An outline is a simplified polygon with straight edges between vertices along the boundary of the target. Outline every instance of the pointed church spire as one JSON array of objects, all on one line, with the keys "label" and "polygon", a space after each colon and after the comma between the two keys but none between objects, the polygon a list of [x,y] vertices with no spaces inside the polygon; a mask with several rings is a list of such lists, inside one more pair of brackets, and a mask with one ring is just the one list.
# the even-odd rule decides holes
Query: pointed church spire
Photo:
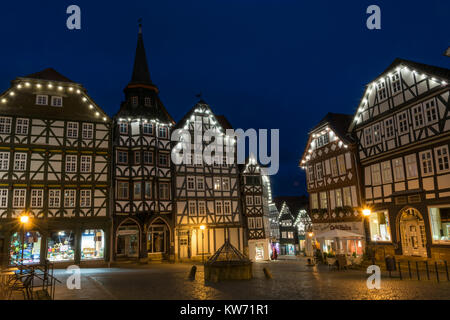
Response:
[{"label": "pointed church spire", "polygon": [[142,28],[142,19],[139,19],[139,28],[138,39],[135,58],[132,77],[130,84],[134,84],[138,83],[141,84],[152,84],[151,80],[148,66],[146,56],[143,39]]}]

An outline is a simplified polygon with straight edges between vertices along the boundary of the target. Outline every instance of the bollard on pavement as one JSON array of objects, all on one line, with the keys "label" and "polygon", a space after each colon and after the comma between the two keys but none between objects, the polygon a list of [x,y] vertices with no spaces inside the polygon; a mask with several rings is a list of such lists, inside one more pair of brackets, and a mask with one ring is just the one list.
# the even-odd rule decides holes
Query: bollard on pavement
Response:
[{"label": "bollard on pavement", "polygon": [[195,280],[195,279],[197,268],[196,266],[192,266],[192,267],[189,274],[189,279],[191,280]]},{"label": "bollard on pavement", "polygon": [[263,269],[265,277],[267,278],[265,279],[272,279],[272,275],[269,269],[265,267]]}]

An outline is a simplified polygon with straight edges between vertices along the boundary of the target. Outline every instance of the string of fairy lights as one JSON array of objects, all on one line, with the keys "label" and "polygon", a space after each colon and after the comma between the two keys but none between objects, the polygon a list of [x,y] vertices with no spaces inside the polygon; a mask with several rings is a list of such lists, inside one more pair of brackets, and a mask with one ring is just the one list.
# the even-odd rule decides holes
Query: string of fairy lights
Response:
[{"label": "string of fairy lights", "polygon": [[6,91],[0,101],[4,104],[8,103],[8,99],[12,99],[16,96],[16,92],[26,89],[30,89],[34,88],[40,90],[42,90],[42,94],[48,93],[49,90],[55,90],[59,94],[67,93],[79,95],[82,102],[86,104],[96,117],[102,117],[103,122],[108,120],[108,118],[104,112],[85,94],[84,90],[80,90],[80,88],[75,87],[72,85],[68,86],[55,83],[51,82],[47,82],[43,83],[35,81],[29,80],[23,80],[19,80],[17,84],[12,88]]},{"label": "string of fairy lights", "polygon": [[[387,80],[392,79],[393,73],[391,72],[377,79],[367,86],[367,89],[361,102],[357,110],[356,115],[353,122],[360,123],[362,119],[362,114],[366,109],[368,107],[369,97],[373,90],[374,90],[375,86],[382,82],[386,82]],[[410,72],[416,76],[416,77],[423,78],[419,80],[427,79],[426,78],[440,85],[445,86],[448,84],[445,80],[436,78],[430,75],[423,72],[419,72],[415,69],[411,69],[405,65],[399,65],[394,71],[398,73],[402,71]]]}]

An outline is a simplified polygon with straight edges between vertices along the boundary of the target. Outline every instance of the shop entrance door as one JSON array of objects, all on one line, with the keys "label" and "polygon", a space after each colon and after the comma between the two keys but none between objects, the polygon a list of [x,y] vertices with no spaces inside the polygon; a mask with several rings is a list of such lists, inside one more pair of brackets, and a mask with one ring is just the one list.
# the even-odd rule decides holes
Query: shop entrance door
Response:
[{"label": "shop entrance door", "polygon": [[123,224],[118,228],[116,240],[116,254],[117,258],[137,258],[139,255],[139,243],[140,239],[138,226],[135,223],[131,222],[126,224]]},{"label": "shop entrance door", "polygon": [[403,211],[400,218],[400,228],[402,247],[403,251],[403,255],[414,256],[427,257],[426,244],[426,239],[424,222],[422,216],[418,210],[410,208]]}]

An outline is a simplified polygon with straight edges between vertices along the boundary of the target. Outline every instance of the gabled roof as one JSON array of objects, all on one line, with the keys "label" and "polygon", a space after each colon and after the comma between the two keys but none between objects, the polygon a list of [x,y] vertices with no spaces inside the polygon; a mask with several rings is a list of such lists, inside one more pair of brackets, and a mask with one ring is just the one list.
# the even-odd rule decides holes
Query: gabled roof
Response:
[{"label": "gabled roof", "polygon": [[21,78],[34,79],[39,79],[52,81],[63,82],[69,82],[73,83],[75,82],[71,80],[61,74],[54,69],[52,68],[47,68],[43,70],[23,77]]},{"label": "gabled roof", "polygon": [[353,115],[349,114],[333,113],[329,112],[319,123],[319,124],[314,127],[310,132],[311,133],[325,125],[327,125],[338,135],[340,139],[347,143],[351,143],[352,141],[351,137],[347,133],[349,127],[353,119]]},{"label": "gabled roof", "polygon": [[348,131],[352,132],[356,125],[358,124],[357,121],[360,113],[364,111],[364,107],[367,102],[366,98],[369,96],[371,86],[381,78],[389,75],[395,69],[407,68],[420,73],[426,76],[436,77],[439,82],[443,85],[448,85],[448,82],[450,82],[450,69],[442,67],[430,65],[413,61],[400,58],[396,58],[387,68],[374,79],[367,84],[366,84],[364,92],[359,102],[355,112],[353,121],[349,127]]},{"label": "gabled roof", "polygon": [[308,208],[309,202],[308,197],[303,195],[304,196],[282,196],[274,198],[273,201],[278,211],[279,211],[282,215],[281,210],[282,209],[284,202],[289,209],[289,210],[294,220],[295,220],[298,214],[301,209],[307,210]]},{"label": "gabled roof", "polygon": [[146,107],[142,105],[137,106],[132,108],[127,107],[126,102],[123,102],[119,110],[114,117],[115,119],[124,118],[144,118],[157,119],[161,122],[165,124],[175,124],[175,122],[171,116],[167,111],[159,97],[156,94],[156,103],[158,106],[157,108],[151,107]]},{"label": "gabled roof", "polygon": [[217,121],[220,127],[224,130],[228,129],[232,129],[232,126],[224,115],[218,115],[214,114],[209,104],[207,103],[202,99],[200,99],[183,117],[175,126],[174,129],[178,129],[182,127],[185,123],[197,109],[202,108],[209,110],[210,114],[214,116],[214,117]]}]

